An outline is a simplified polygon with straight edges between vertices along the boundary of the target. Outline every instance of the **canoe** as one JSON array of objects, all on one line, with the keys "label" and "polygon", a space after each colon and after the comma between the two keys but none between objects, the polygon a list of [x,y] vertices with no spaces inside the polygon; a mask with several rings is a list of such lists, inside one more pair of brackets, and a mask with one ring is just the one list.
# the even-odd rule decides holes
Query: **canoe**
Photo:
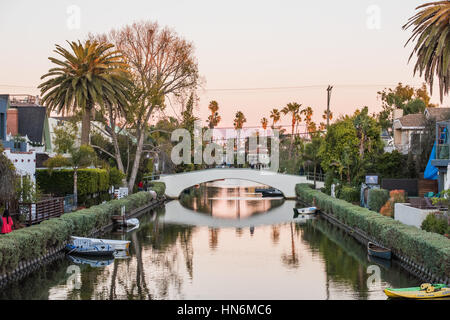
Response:
[{"label": "canoe", "polygon": [[280,191],[276,189],[271,188],[265,189],[261,189],[257,188],[256,190],[255,188],[255,193],[261,193],[263,197],[283,197],[283,193]]},{"label": "canoe", "polygon": [[441,298],[450,297],[450,288],[444,284],[433,284],[432,287],[434,287],[434,291],[428,290],[433,292],[427,292],[427,289],[421,289],[421,287],[401,288],[399,289],[387,288],[383,291],[388,297],[393,298],[421,299],[434,299]]},{"label": "canoe", "polygon": [[390,260],[391,258],[391,250],[375,244],[371,242],[369,242],[368,245],[368,253],[369,255],[384,259]]},{"label": "canoe", "polygon": [[130,241],[124,240],[119,240],[99,239],[90,238],[76,237],[72,236],[71,238],[74,240],[87,241],[91,241],[95,243],[106,244],[110,246],[115,250],[125,250],[129,249]]}]

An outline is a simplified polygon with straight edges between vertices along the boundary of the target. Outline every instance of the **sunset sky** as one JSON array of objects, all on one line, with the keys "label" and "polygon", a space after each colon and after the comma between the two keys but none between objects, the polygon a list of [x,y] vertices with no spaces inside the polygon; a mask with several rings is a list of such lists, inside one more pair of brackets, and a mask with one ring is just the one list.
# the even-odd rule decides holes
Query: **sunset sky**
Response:
[{"label": "sunset sky", "polygon": [[[414,12],[415,7],[428,1],[420,0],[343,0],[303,1],[299,0],[259,1],[168,0],[164,1],[145,0],[109,1],[54,0],[27,1],[15,0],[0,3],[0,67],[0,93],[40,94],[36,88],[42,75],[52,66],[46,57],[53,56],[54,44],[63,44],[67,40],[85,39],[88,33],[103,33],[138,20],[151,20],[172,28],[195,45],[201,75],[205,80],[203,88],[198,91],[200,101],[197,109],[202,119],[206,120],[209,100],[218,100],[222,117],[221,126],[231,126],[236,110],[242,110],[248,119],[246,125],[254,126],[275,107],[281,108],[293,100],[315,110],[314,120],[319,122],[326,105],[326,86],[333,84],[332,109],[335,115],[351,113],[357,108],[367,105],[371,112],[379,111],[381,103],[377,98],[377,91],[400,82],[420,87],[421,79],[413,76],[413,62],[407,63],[412,47],[403,47],[411,32],[400,28]],[[66,11],[73,4],[80,8],[80,29],[70,29],[67,24],[70,14]],[[369,27],[379,8],[379,29]],[[435,103],[439,101],[436,86],[432,99]],[[450,99],[446,98],[443,105],[448,108]],[[290,119],[284,118],[281,123],[288,124]],[[170,105],[167,114],[174,114]]]}]

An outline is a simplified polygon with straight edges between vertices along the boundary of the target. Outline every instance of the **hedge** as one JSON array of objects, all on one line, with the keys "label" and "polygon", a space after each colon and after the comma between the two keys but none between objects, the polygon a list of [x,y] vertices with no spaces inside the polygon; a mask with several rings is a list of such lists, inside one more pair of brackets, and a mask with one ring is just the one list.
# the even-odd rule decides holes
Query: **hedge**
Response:
[{"label": "hedge", "polygon": [[143,206],[151,201],[152,197],[150,193],[146,192],[139,192],[120,199],[113,200],[103,204],[91,207],[87,209],[65,214],[58,218],[54,218],[33,226],[20,229],[4,235],[0,235],[0,274],[4,274],[13,270],[17,267],[20,261],[29,261],[47,253],[50,250],[62,246],[72,236],[88,236],[94,231],[108,224],[111,220],[111,215],[120,214],[121,207],[125,206],[127,211]]},{"label": "hedge", "polygon": [[164,196],[166,187],[164,182],[160,182],[154,181],[150,183],[149,186],[153,191],[156,191],[157,195],[161,197]]},{"label": "hedge", "polygon": [[345,201],[333,198],[319,191],[313,189],[307,184],[298,184],[296,187],[297,196],[303,201],[311,204],[315,200],[316,205],[325,212],[332,214],[339,220],[349,226],[358,228],[385,246],[391,248],[400,254],[407,256],[415,262],[424,266],[437,276],[443,276],[450,277],[450,240],[443,236],[435,233],[430,233],[412,226],[405,225],[398,221],[361,207],[353,205]]},{"label": "hedge", "polygon": [[370,189],[368,195],[368,205],[369,209],[373,211],[380,212],[380,210],[386,203],[389,199],[390,198],[389,191],[384,189]]},{"label": "hedge", "polygon": [[[44,193],[49,193],[60,196],[73,193],[73,169],[54,170],[50,172],[46,169],[41,169],[36,171],[36,180],[40,190]],[[81,196],[95,193],[108,191],[110,184],[110,179],[108,171],[104,169],[79,169],[77,176],[78,195]]]},{"label": "hedge", "polygon": [[343,186],[340,191],[339,194],[339,199],[340,199],[353,203],[357,202],[357,204],[360,200],[360,191],[357,189],[353,187],[347,186]]}]

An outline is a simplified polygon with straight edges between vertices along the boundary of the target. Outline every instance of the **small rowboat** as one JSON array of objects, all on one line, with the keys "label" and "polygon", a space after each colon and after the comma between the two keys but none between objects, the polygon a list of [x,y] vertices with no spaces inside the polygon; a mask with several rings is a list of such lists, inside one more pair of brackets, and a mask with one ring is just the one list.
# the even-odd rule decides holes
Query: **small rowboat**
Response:
[{"label": "small rowboat", "polygon": [[369,255],[384,259],[390,260],[391,258],[391,250],[375,244],[371,242],[369,242],[368,245],[368,253]]},{"label": "small rowboat", "polygon": [[294,213],[299,214],[315,214],[317,212],[317,208],[315,207],[310,207],[306,208],[294,208]]},{"label": "small rowboat", "polygon": [[77,240],[82,241],[89,241],[93,243],[108,245],[112,247],[113,251],[120,250],[125,250],[129,249],[130,241],[124,240],[118,240],[98,239],[91,238],[75,237],[73,236],[71,237],[73,241]]},{"label": "small rowboat", "polygon": [[107,257],[113,257],[114,249],[108,244],[91,241],[72,240],[74,242],[67,244],[65,248],[69,255],[71,254],[76,255],[86,256]]},{"label": "small rowboat", "polygon": [[434,299],[441,298],[450,297],[450,288],[444,284],[423,284],[419,287],[404,288],[398,289],[387,288],[383,291],[388,297],[393,298],[421,299]]}]

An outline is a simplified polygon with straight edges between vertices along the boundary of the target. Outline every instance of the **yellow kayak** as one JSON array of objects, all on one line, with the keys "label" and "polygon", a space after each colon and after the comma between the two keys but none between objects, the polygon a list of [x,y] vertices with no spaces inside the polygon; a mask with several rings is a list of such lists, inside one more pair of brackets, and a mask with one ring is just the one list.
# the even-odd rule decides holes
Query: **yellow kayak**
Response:
[{"label": "yellow kayak", "polygon": [[419,287],[404,288],[398,289],[387,288],[383,291],[388,297],[393,298],[421,299],[432,299],[450,297],[450,288],[443,284],[423,284]]}]

